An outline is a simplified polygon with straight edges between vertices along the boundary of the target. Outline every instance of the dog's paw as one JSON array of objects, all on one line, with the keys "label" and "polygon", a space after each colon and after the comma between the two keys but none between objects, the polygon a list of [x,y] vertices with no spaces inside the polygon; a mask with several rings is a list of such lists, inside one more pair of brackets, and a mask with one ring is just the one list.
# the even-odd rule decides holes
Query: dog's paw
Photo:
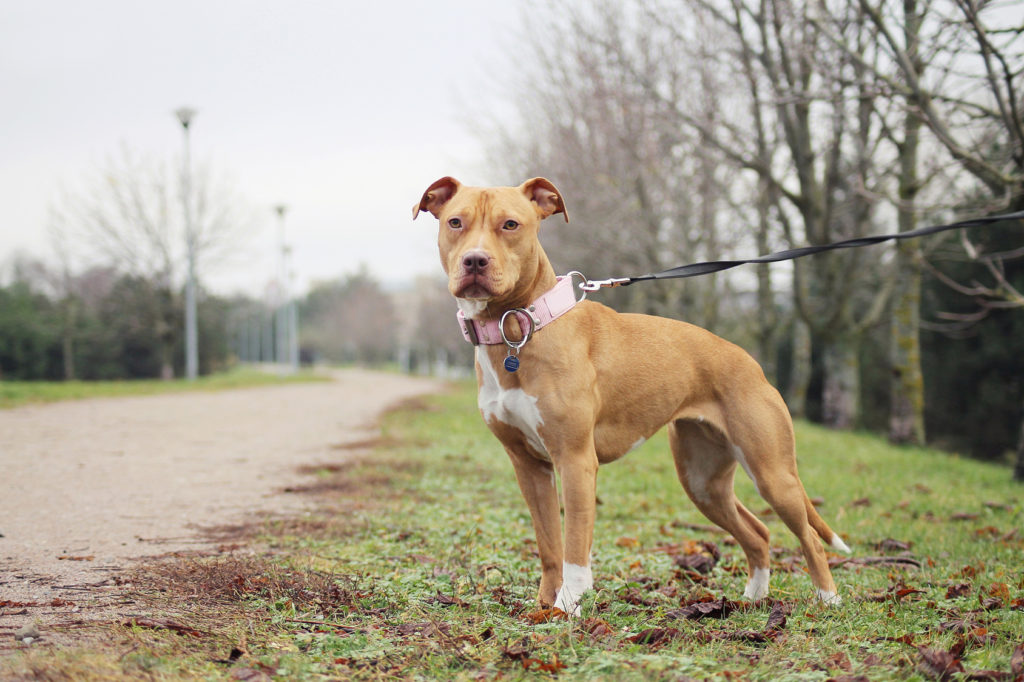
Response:
[{"label": "dog's paw", "polygon": [[822,603],[829,606],[838,606],[842,604],[842,599],[837,593],[830,591],[818,589],[816,592],[818,600]]},{"label": "dog's paw", "polygon": [[751,601],[758,601],[766,598],[769,592],[769,582],[770,572],[768,568],[756,568],[753,572],[748,581],[743,595],[744,599]]},{"label": "dog's paw", "polygon": [[579,601],[580,595],[572,595],[564,586],[559,590],[553,607],[565,612],[569,618],[575,618],[579,616],[581,611]]},{"label": "dog's paw", "polygon": [[562,610],[570,617],[576,617],[580,615],[580,602],[584,593],[593,587],[592,569],[588,566],[581,566],[569,563],[563,563],[563,582],[557,594],[554,607]]}]

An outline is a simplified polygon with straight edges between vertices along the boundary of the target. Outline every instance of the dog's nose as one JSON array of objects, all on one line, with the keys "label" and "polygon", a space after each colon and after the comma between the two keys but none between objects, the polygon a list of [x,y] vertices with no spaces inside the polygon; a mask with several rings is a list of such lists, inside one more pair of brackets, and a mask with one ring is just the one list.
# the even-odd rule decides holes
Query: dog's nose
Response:
[{"label": "dog's nose", "polygon": [[475,250],[464,254],[462,263],[465,273],[482,273],[486,270],[491,258],[486,252]]}]

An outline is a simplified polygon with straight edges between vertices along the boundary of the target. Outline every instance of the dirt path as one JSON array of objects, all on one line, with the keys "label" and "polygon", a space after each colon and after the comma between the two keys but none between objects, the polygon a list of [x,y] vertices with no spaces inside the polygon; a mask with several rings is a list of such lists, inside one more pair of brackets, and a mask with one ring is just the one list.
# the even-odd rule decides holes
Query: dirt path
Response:
[{"label": "dirt path", "polygon": [[104,582],[135,558],[197,548],[211,542],[199,529],[245,522],[257,514],[297,514],[311,501],[306,496],[285,494],[282,489],[302,481],[298,466],[336,461],[347,456],[338,446],[375,435],[375,421],[382,411],[401,400],[442,389],[436,381],[352,369],[336,373],[334,381],[213,392],[75,401],[0,411],[0,636],[19,622],[17,602],[45,603],[70,599],[79,591]]}]

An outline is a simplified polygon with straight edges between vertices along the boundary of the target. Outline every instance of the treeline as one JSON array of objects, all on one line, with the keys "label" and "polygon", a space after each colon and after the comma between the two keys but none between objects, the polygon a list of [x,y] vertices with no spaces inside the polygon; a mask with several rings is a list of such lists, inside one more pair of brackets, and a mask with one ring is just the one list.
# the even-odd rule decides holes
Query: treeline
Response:
[{"label": "treeline", "polygon": [[[9,283],[0,287],[0,380],[108,380],[142,378],[169,378],[182,375],[184,315],[180,292],[156,285],[153,281],[107,268],[92,268],[81,274],[67,277],[62,292],[53,286],[56,280],[42,264],[22,259],[10,265]],[[225,369],[233,360],[227,321],[236,302],[207,295],[199,307],[200,369],[203,374]]]}]

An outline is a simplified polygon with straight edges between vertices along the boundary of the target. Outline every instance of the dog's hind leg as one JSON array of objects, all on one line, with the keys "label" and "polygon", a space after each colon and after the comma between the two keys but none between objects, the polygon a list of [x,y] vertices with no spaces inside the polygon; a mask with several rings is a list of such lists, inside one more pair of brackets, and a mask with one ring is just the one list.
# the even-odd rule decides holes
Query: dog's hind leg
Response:
[{"label": "dog's hind leg", "polygon": [[769,586],[769,533],[765,525],[744,507],[735,496],[733,485],[737,461],[723,435],[712,429],[697,422],[681,419],[671,423],[669,427],[670,444],[679,478],[690,499],[707,518],[734,536],[746,555],[749,572],[744,597],[751,600],[759,600],[767,597]]},{"label": "dog's hind leg", "polygon": [[825,603],[836,604],[840,602],[823,547],[820,540],[830,541],[838,537],[828,527],[814,509],[797,474],[795,456],[790,456],[783,459],[776,458],[769,470],[767,462],[771,461],[761,453],[751,453],[746,459],[750,474],[760,494],[799,540],[812,581],[817,589],[817,597]]}]

